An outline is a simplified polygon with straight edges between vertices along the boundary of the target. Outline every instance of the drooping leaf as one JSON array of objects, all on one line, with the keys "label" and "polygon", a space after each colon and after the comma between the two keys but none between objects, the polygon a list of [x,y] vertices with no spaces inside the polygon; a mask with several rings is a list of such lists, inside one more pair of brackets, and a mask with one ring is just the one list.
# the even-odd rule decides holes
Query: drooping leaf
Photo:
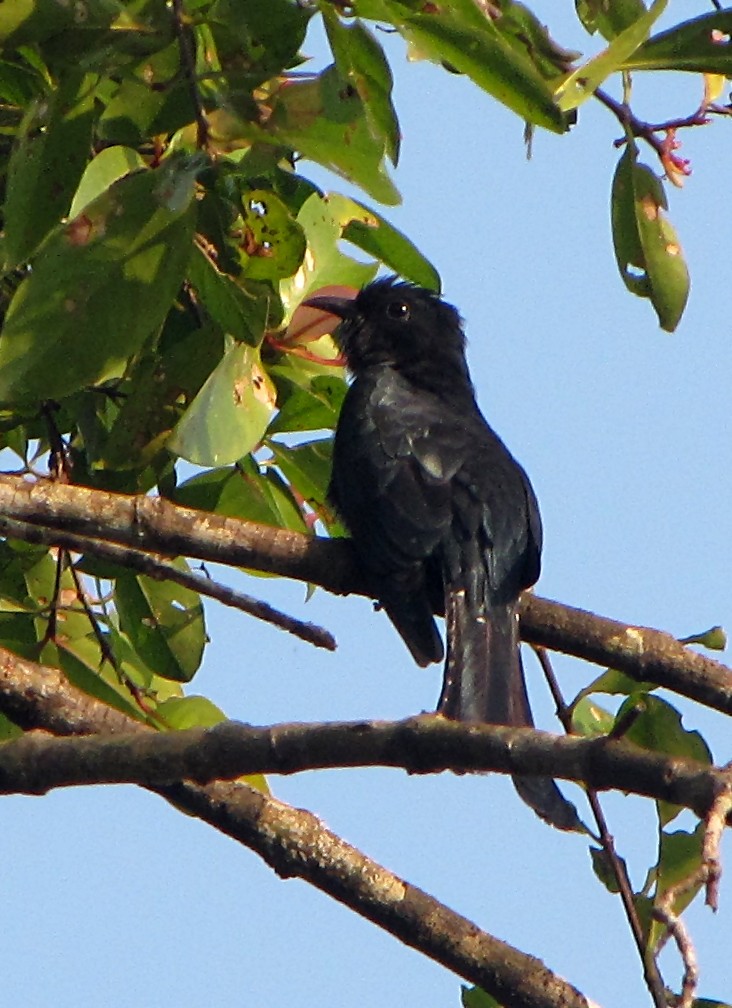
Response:
[{"label": "drooping leaf", "polygon": [[82,214],[58,230],[46,243],[10,304],[0,338],[0,402],[64,397],[86,386],[120,376],[128,360],[160,326],[181,283],[190,254],[195,215],[193,184],[200,160],[183,158],[167,162],[162,168],[126,176],[87,206]]},{"label": "drooping leaf", "polygon": [[221,466],[236,460],[252,451],[261,439],[275,407],[275,392],[273,384],[262,367],[258,351],[250,345],[232,342],[221,360],[179,422],[168,442],[169,450],[195,464],[206,466]]},{"label": "drooping leaf", "polygon": [[287,480],[295,489],[300,497],[317,512],[322,509],[326,502],[326,494],[332,466],[332,439],[328,438],[290,447],[274,441],[269,442],[277,464]]},{"label": "drooping leaf", "polygon": [[352,84],[361,99],[372,134],[383,143],[387,154],[395,165],[398,160],[400,140],[399,125],[391,97],[393,82],[391,71],[383,51],[373,34],[358,18],[346,25],[339,19],[334,10],[326,7],[323,11],[324,22],[333,54],[340,74]]},{"label": "drooping leaf", "polygon": [[209,471],[193,477],[177,487],[173,497],[175,502],[184,506],[299,531],[306,531],[306,525],[301,511],[279,475],[269,467],[264,473],[252,458],[248,457],[239,462],[237,466]]},{"label": "drooping leaf", "polygon": [[690,283],[688,271],[677,235],[665,215],[667,204],[662,185],[650,168],[638,162],[635,144],[629,142],[617,166],[612,185],[611,212],[613,240],[616,258],[623,282],[633,294],[650,299],[663,329],[673,332],[681,319],[688,297]]}]

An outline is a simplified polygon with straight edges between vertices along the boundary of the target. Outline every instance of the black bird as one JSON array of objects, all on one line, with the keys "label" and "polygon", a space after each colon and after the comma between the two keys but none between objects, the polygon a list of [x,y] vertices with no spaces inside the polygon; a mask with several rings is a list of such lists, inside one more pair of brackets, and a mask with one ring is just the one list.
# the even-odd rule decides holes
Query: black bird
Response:
[{"label": "black bird", "polygon": [[[419,666],[442,660],[445,651],[432,613],[445,612],[447,648],[443,685],[437,711],[454,720],[519,726],[533,724],[521,664],[517,610],[519,595],[539,577],[542,530],[537,501],[525,472],[484,419],[478,407],[465,358],[465,339],[458,311],[431,291],[388,277],[366,285],[354,299],[319,296],[304,302],[342,319],[334,335],[354,379],[345,398],[336,431],[329,497],[351,535],[359,560],[380,586],[380,601]],[[555,802],[564,800],[549,778],[520,778],[515,783],[520,793],[545,819],[564,819]]]}]

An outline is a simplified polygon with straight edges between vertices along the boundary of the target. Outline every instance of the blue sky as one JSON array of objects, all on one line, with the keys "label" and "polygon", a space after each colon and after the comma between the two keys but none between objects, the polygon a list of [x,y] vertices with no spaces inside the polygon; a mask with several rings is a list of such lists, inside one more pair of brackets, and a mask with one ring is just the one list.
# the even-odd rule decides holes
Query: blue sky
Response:
[{"label": "blue sky", "polygon": [[[399,40],[380,36],[392,57],[403,137],[402,160],[394,176],[405,203],[387,214],[440,268],[446,296],[466,317],[471,368],[485,414],[530,473],[541,505],[547,538],[540,594],[626,621],[657,626],[681,637],[719,622],[731,627],[732,495],[729,406],[732,369],[729,345],[731,123],[724,120],[682,136],[694,170],[683,191],[668,189],[671,214],[693,275],[690,303],[676,335],[661,332],[649,303],[627,294],[615,269],[609,226],[609,192],[620,129],[606,110],[589,102],[569,137],[537,133],[531,162],[526,161],[520,122],[469,83],[428,64],[406,64]],[[430,1008],[458,1005],[460,980],[297,880],[282,882],[251,853],[139,790],[111,787],[5,800],[0,852],[5,921],[2,958],[7,1002],[28,1006],[167,1006],[295,1004],[300,1008],[347,1003],[361,1008],[408,1003]],[[500,777],[410,777],[400,772],[375,769],[319,772],[270,782],[278,797],[311,810],[356,846],[505,940],[539,957],[606,1008],[648,1003],[621,906],[595,881],[583,839],[555,833],[536,821]],[[243,587],[335,631],[340,649],[331,656],[222,608],[208,608],[211,645],[195,686],[232,716],[255,723],[361,718],[398,718],[433,707],[439,690],[440,669],[417,670],[387,620],[362,599],[338,599],[319,593],[306,605],[302,585],[241,578]],[[701,959],[701,996],[730,1000],[729,955],[732,891],[724,878],[718,915],[697,906],[686,916]],[[639,800],[612,794],[603,800],[616,840],[637,885],[654,858],[654,810]],[[702,92],[699,78],[637,77],[638,112],[656,120],[691,111]],[[683,701],[684,723],[705,733],[719,763],[730,759],[729,731],[721,716]],[[535,5],[560,43],[590,53],[598,49],[566,10],[547,2]],[[549,699],[532,656],[526,656],[532,699],[540,727],[555,728]],[[567,698],[595,676],[596,668],[558,657],[555,665]],[[302,169],[326,188],[362,195],[323,171]],[[678,988],[679,961],[665,952],[666,980]],[[667,21],[705,9],[674,3]],[[314,36],[305,48],[322,60],[323,44]]]}]

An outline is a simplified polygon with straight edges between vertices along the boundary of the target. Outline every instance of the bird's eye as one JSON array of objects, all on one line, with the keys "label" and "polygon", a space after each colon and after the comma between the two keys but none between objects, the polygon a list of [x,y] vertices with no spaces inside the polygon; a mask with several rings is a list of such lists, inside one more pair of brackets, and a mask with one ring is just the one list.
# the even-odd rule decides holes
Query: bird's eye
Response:
[{"label": "bird's eye", "polygon": [[390,319],[400,321],[407,321],[410,316],[410,309],[408,303],[397,301],[392,301],[387,304],[386,309],[386,314]]}]

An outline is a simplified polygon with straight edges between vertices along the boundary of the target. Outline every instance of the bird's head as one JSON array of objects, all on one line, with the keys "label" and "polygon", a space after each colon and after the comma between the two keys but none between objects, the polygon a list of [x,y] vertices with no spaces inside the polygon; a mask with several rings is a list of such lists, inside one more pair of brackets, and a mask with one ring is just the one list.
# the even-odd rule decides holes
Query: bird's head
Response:
[{"label": "bird's head", "polygon": [[432,291],[390,277],[370,282],[353,298],[318,296],[308,299],[304,304],[332,314],[341,320],[334,335],[350,370],[356,375],[372,367],[389,366],[415,377],[427,366],[432,371],[443,368],[454,375],[456,371],[463,377],[468,378],[464,355],[465,340],[458,311]]}]

